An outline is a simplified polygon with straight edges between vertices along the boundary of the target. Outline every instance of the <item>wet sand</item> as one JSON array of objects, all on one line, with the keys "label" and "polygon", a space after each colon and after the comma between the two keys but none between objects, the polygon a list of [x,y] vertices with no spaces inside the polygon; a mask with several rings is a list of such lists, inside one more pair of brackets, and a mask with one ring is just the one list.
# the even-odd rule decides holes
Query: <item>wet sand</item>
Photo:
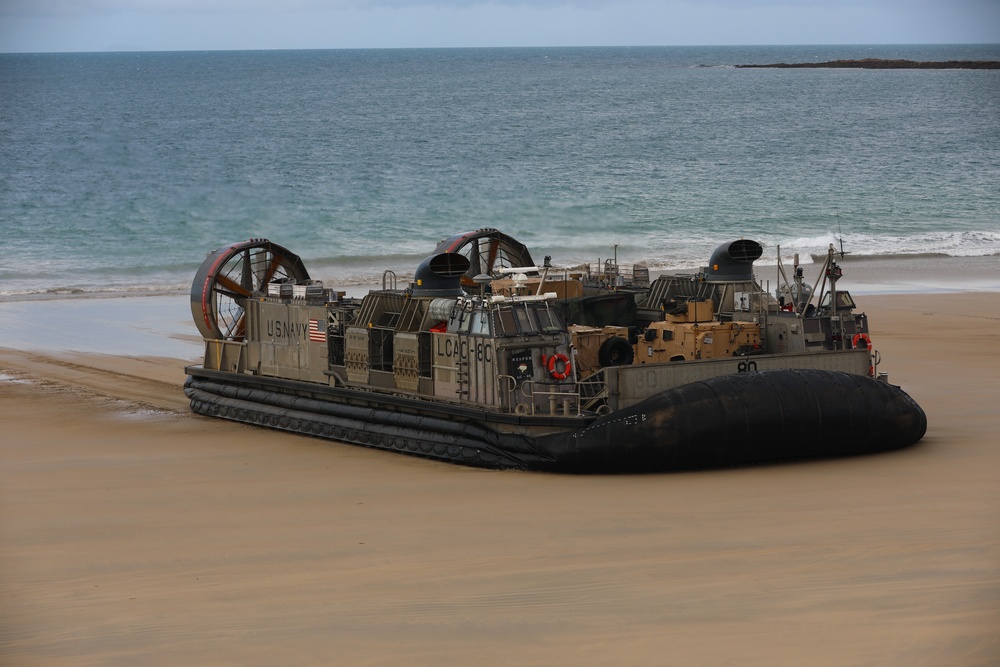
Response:
[{"label": "wet sand", "polygon": [[74,350],[53,354],[0,336],[0,352],[0,663],[15,665],[822,665],[992,665],[1000,663],[1000,292],[866,296],[858,301],[869,315],[884,369],[926,409],[930,429],[921,444],[903,451],[858,458],[679,474],[585,477],[476,470],[190,415],[182,391],[183,365],[198,355],[197,344],[150,359]]}]

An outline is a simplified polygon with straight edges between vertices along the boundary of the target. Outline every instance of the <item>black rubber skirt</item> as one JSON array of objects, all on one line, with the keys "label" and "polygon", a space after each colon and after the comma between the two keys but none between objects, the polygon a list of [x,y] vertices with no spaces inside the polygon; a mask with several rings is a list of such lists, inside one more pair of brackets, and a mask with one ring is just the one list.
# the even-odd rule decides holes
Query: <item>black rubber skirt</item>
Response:
[{"label": "black rubber skirt", "polygon": [[918,404],[899,387],[866,377],[831,371],[788,369],[722,376],[667,390],[626,409],[554,433],[550,423],[544,430],[548,434],[531,436],[531,417],[520,418],[516,434],[505,430],[485,412],[482,419],[448,417],[446,411],[428,409],[427,414],[306,397],[243,386],[239,382],[189,377],[185,390],[196,413],[478,467],[522,469],[570,473],[630,473],[696,469],[876,453],[909,446],[921,440],[927,428],[926,416]]},{"label": "black rubber skirt", "polygon": [[927,429],[926,415],[917,403],[899,387],[866,377],[831,371],[789,369],[722,376],[665,391],[629,408],[606,416],[581,431],[540,438],[536,444],[554,463],[552,470],[572,472],[639,472],[733,466],[768,462],[868,454],[910,446],[920,440]]}]

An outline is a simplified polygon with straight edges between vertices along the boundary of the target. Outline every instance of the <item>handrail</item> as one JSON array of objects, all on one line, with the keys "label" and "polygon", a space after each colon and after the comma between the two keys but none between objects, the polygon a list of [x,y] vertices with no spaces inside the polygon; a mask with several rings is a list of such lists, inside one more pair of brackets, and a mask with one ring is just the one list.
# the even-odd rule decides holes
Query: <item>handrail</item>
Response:
[{"label": "handrail", "polygon": [[[549,415],[557,415],[557,405],[561,402],[563,416],[580,416],[580,409],[581,397],[579,391],[562,391],[558,389],[559,385],[542,384],[533,380],[528,380],[523,384],[523,389],[529,400],[527,406],[529,415],[539,414],[536,406],[539,398],[548,397]],[[546,387],[556,387],[555,391],[544,389]],[[575,404],[575,413],[572,408]]]},{"label": "handrail", "polygon": [[[602,368],[585,379],[576,382],[580,390],[581,402],[580,409],[587,410],[600,410],[599,402],[606,406],[605,400],[610,394],[605,375],[606,368]],[[584,391],[588,388],[592,388],[592,391]]]}]

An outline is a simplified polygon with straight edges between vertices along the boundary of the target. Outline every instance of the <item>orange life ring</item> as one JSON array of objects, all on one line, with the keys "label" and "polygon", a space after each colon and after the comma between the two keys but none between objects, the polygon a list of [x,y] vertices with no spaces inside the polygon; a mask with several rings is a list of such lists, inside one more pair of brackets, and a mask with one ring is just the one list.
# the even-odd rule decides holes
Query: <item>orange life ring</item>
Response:
[{"label": "orange life ring", "polygon": [[[557,380],[563,380],[569,377],[571,373],[571,362],[567,356],[561,353],[557,353],[547,358],[547,364],[548,372],[550,373],[551,377]],[[556,369],[557,362],[563,362],[563,371],[557,371]]]}]

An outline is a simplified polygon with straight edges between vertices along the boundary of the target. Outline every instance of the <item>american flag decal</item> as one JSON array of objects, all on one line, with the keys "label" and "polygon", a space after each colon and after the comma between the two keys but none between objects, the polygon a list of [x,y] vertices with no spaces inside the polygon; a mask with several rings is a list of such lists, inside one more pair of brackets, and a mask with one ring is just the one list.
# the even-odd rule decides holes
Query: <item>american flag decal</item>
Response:
[{"label": "american flag decal", "polygon": [[309,319],[308,336],[309,340],[313,342],[326,342],[326,337],[325,332],[321,326],[319,319]]}]

